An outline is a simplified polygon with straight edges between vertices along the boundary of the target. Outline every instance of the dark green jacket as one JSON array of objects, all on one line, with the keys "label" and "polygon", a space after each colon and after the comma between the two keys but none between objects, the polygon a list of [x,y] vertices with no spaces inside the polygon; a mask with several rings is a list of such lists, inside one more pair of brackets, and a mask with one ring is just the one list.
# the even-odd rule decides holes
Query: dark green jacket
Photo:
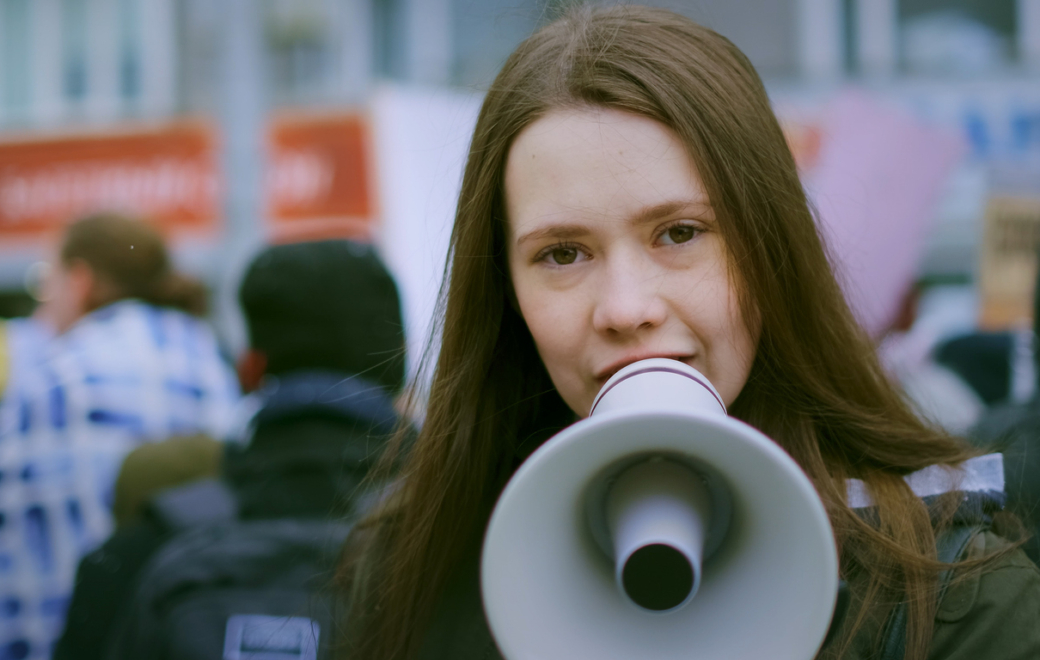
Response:
[{"label": "dark green jacket", "polygon": [[[980,571],[960,575],[956,573],[937,613],[929,660],[1020,660],[1040,658],[1040,572],[1022,551],[1017,549],[995,560]],[[878,657],[882,621],[872,619],[860,630],[845,653],[839,656],[836,647],[827,648],[818,655],[819,660],[872,660]],[[1006,542],[989,531],[975,536],[969,543],[964,559],[978,558],[1006,548]],[[850,611],[843,625],[848,626],[855,617],[855,611]],[[853,594],[857,593],[858,584],[854,579],[850,585]]]}]

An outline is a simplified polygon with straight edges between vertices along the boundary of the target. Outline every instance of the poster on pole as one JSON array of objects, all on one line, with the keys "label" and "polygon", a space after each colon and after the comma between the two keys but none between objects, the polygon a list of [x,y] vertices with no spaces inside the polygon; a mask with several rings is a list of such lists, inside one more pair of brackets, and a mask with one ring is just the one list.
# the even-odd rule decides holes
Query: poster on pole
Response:
[{"label": "poster on pole", "polygon": [[91,212],[112,211],[147,218],[167,233],[187,233],[209,237],[217,232],[221,213],[216,141],[213,129],[201,122],[180,122],[147,129],[15,140],[0,142],[0,243],[6,245],[46,240],[70,222]]},{"label": "poster on pole", "polygon": [[[185,234],[211,241],[220,240],[223,212],[218,134],[212,125],[200,120],[134,130],[116,130],[78,135],[38,136],[0,141],[0,245],[42,244],[77,218],[93,212],[117,212],[147,219],[175,238]],[[333,114],[276,116],[270,123],[266,134],[265,215],[256,228],[268,239],[277,242],[334,238],[371,240],[376,213],[369,126],[364,114],[350,111]]]},{"label": "poster on pole", "polygon": [[268,165],[266,180],[269,238],[276,242],[341,238],[368,241],[372,239],[376,213],[369,126],[364,115],[357,112],[321,115],[293,115],[276,118],[271,124],[268,136]]}]

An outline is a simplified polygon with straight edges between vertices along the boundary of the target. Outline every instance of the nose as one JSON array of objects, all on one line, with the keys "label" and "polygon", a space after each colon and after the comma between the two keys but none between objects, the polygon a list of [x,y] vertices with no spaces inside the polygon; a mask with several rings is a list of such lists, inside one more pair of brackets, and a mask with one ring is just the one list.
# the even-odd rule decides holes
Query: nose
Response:
[{"label": "nose", "polygon": [[635,260],[628,260],[611,265],[606,269],[598,291],[593,316],[593,326],[596,331],[614,337],[622,337],[657,327],[664,323],[667,315],[667,306],[661,294],[661,281],[651,265]]}]

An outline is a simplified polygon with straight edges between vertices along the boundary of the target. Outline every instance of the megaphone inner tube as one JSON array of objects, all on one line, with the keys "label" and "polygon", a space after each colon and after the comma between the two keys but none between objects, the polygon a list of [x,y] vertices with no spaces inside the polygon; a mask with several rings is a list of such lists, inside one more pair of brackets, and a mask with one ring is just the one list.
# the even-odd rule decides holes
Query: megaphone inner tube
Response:
[{"label": "megaphone inner tube", "polygon": [[699,586],[707,536],[712,523],[712,497],[702,478],[687,466],[661,457],[656,457],[627,468],[613,481],[606,498],[606,515],[611,537],[616,578],[619,587],[632,603],[647,611],[666,612],[681,608],[693,598]]},{"label": "megaphone inner tube", "polygon": [[679,550],[666,544],[655,543],[641,547],[632,554],[625,563],[621,571],[621,585],[624,592],[633,603],[647,610],[659,612],[672,610],[684,604],[693,594],[695,582],[695,570],[689,559]]}]

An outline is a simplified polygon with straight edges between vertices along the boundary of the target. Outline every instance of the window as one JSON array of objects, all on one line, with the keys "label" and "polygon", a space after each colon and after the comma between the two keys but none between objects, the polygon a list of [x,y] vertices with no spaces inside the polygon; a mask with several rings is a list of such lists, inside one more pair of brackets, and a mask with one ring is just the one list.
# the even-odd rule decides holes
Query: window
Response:
[{"label": "window", "polygon": [[62,57],[62,90],[65,97],[71,101],[80,101],[86,96],[88,83],[87,68],[88,46],[88,20],[86,0],[62,0],[61,7]]},{"label": "window", "polygon": [[1008,67],[1015,60],[1016,12],[1016,0],[898,0],[899,64],[906,72],[929,74],[977,74]]},{"label": "window", "polygon": [[3,114],[16,121],[25,120],[28,114],[31,100],[31,62],[30,57],[31,13],[30,0],[0,0],[0,82],[2,86],[0,101],[3,105]]},{"label": "window", "polygon": [[140,48],[139,37],[140,33],[138,5],[139,0],[119,0],[118,9],[119,59],[119,84],[120,94],[124,100],[131,101],[135,100],[140,94]]},{"label": "window", "polygon": [[286,101],[304,101],[321,99],[327,93],[330,83],[332,52],[331,36],[328,28],[330,21],[326,5],[322,0],[268,0],[264,13],[266,40],[268,49],[272,90],[277,100]]}]

